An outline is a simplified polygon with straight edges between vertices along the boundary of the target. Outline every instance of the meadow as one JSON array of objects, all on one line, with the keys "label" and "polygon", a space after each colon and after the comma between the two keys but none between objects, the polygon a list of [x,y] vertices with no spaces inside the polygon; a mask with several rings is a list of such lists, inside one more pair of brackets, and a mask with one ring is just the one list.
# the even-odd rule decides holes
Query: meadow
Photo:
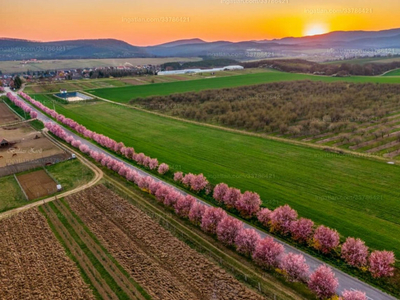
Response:
[{"label": "meadow", "polygon": [[157,83],[149,85],[132,86],[128,86],[117,88],[108,88],[91,90],[91,88],[85,91],[99,97],[122,103],[126,103],[138,97],[146,97],[156,95],[170,95],[170,94],[211,89],[216,89],[233,87],[259,84],[273,82],[283,81],[306,80],[329,82],[345,81],[346,82],[363,83],[367,82],[378,83],[400,83],[400,78],[395,77],[375,76],[330,77],[280,72],[272,71],[266,72],[256,73],[234,76],[211,78],[203,80],[198,80],[182,81],[166,83]]},{"label": "meadow", "polygon": [[400,69],[396,69],[396,70],[391,71],[383,75],[384,76],[400,76]]},{"label": "meadow", "polygon": [[[313,219],[315,222],[335,228],[344,236],[362,237],[371,248],[392,250],[400,257],[400,226],[398,222],[400,215],[400,189],[398,182],[400,167],[395,165],[389,165],[384,162],[351,155],[341,155],[307,147],[211,128],[179,121],[102,102],[67,105],[57,104],[56,111],[75,120],[90,129],[134,147],[137,152],[143,152],[168,164],[176,171],[203,173],[214,184],[225,182],[244,191],[249,190],[259,193],[265,206],[273,208],[287,203],[297,210],[301,216]],[[36,95],[37,100],[45,100],[50,97],[46,95]]]}]

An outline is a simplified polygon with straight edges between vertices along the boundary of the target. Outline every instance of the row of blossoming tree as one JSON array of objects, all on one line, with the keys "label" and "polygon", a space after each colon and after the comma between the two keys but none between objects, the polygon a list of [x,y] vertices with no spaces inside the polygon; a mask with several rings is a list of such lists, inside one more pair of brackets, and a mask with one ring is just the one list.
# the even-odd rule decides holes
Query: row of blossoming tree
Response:
[{"label": "row of blossoming tree", "polygon": [[20,108],[25,112],[31,115],[29,116],[33,119],[37,118],[38,114],[34,111],[27,105],[22,101],[20,100],[15,96],[11,93],[9,91],[6,95],[10,100],[15,105]]},{"label": "row of blossoming tree", "polygon": [[[55,135],[69,143],[74,147],[87,154],[102,165],[124,177],[129,181],[134,183],[141,189],[151,194],[160,202],[174,211],[180,217],[188,219],[207,233],[215,236],[225,245],[235,248],[237,252],[252,259],[257,265],[266,270],[279,268],[289,281],[298,282],[305,282],[318,298],[324,299],[334,296],[339,285],[338,280],[330,268],[323,264],[310,274],[310,269],[303,255],[291,253],[285,253],[283,245],[277,242],[271,237],[267,236],[262,238],[256,230],[245,227],[243,222],[227,214],[223,209],[206,205],[198,201],[192,195],[184,195],[171,186],[144,174],[139,173],[127,165],[100,152],[93,151],[87,146],[66,133],[58,124],[46,123],[45,127]],[[366,300],[366,294],[359,291],[344,291],[341,300]],[[191,183],[197,187],[195,178]]]},{"label": "row of blossoming tree", "polygon": [[[229,187],[225,183],[220,183],[215,188],[213,194],[215,200],[229,209],[235,208],[245,219],[254,217],[271,232],[275,232],[284,235],[289,235],[296,241],[300,243],[306,243],[325,254],[329,253],[340,248],[340,238],[338,232],[322,225],[316,228],[312,220],[302,218],[298,219],[297,212],[287,205],[280,207],[272,211],[266,208],[261,208],[261,199],[257,193],[247,191],[242,194],[239,189]],[[149,157],[142,153],[137,154],[132,147],[125,147],[123,143],[119,143],[105,136],[91,131],[76,122],[61,115],[21,92],[20,95],[58,121],[68,126],[84,136],[111,150],[121,154],[141,165],[153,170],[157,169],[159,174],[166,174],[169,170],[169,166],[164,163],[159,165],[157,159]],[[368,268],[374,277],[385,277],[393,275],[393,265],[395,261],[394,253],[387,251],[374,251],[370,256],[368,248],[361,239],[348,238],[341,248],[341,256],[349,265],[363,269]],[[82,144],[71,136],[63,137],[56,133],[63,128],[58,126],[59,130],[49,130],[83,152],[89,154],[97,161],[137,184],[143,189],[149,188],[145,183],[152,177],[142,177],[136,172],[124,166],[124,164],[101,153],[92,153],[87,146]],[[203,174],[195,175],[190,173],[185,175],[181,172],[176,172],[173,179],[196,192],[204,191],[208,194],[212,191],[209,183]],[[235,245],[239,253],[250,255],[249,251],[241,250],[244,246],[237,245],[236,241],[230,245]],[[287,256],[299,263],[299,257]],[[284,271],[289,272],[283,268],[284,262],[275,264],[282,267]],[[22,102],[12,95],[16,101]],[[252,253],[253,259],[257,262]]]}]

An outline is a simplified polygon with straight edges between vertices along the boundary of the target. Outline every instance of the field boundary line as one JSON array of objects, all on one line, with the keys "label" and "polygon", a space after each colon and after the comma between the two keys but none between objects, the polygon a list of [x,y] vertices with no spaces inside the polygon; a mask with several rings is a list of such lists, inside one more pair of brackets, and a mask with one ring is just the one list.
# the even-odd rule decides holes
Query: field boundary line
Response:
[{"label": "field boundary line", "polygon": [[322,150],[327,149],[334,151],[340,151],[346,154],[357,157],[382,161],[388,162],[389,161],[386,157],[370,155],[366,153],[358,152],[340,148],[330,146],[318,145],[315,144],[278,137],[250,132],[245,131],[211,124],[199,122],[182,118],[171,116],[153,111],[151,111],[135,106],[110,100],[82,91],[82,93],[85,93],[95,98],[105,102],[143,112],[170,119],[177,121],[188,123],[200,126],[205,127],[221,130],[232,133],[236,133],[244,135],[256,137],[275,141],[280,142]]}]

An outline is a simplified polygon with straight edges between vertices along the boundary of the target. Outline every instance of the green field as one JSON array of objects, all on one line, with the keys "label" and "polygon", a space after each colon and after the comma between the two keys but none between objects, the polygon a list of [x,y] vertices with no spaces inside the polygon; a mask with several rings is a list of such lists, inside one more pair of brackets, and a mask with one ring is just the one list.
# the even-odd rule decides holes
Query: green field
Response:
[{"label": "green field", "polygon": [[134,98],[139,97],[145,97],[153,95],[166,95],[170,94],[211,89],[225,88],[239,86],[260,84],[264,83],[281,81],[308,80],[330,82],[338,81],[355,82],[400,83],[400,78],[392,77],[377,77],[359,76],[339,78],[290,73],[274,71],[217,78],[213,78],[202,80],[197,80],[154,84],[150,85],[132,86],[117,88],[110,88],[91,90],[85,90],[96,96],[119,102],[125,103]]},{"label": "green field", "polygon": [[27,201],[24,196],[18,184],[13,175],[0,178],[0,212],[8,210],[27,204]]},{"label": "green field", "polygon": [[391,71],[383,75],[384,76],[400,76],[400,69],[396,69],[396,70]]},{"label": "green field", "polygon": [[[375,161],[352,156],[343,156],[325,152],[321,150],[249,136],[182,122],[102,102],[83,105],[57,105],[57,111],[95,131],[104,134],[135,148],[137,152],[142,152],[169,164],[173,169],[185,172],[202,173],[213,183],[225,182],[244,191],[251,190],[259,193],[265,205],[271,208],[287,203],[299,211],[300,216],[311,218],[315,221],[337,229],[345,236],[355,236],[364,239],[370,247],[392,250],[400,257],[400,187],[398,183],[400,167],[386,164],[382,161]],[[36,99],[45,100],[47,95],[36,95]]]}]

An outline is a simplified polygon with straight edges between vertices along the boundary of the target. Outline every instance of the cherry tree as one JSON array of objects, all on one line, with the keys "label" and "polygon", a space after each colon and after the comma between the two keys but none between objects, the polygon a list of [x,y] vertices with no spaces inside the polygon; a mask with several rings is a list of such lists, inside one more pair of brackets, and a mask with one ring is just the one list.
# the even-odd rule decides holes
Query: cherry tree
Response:
[{"label": "cherry tree", "polygon": [[176,214],[177,214],[182,217],[187,218],[188,218],[191,207],[196,203],[196,199],[194,197],[190,195],[186,195],[185,197],[182,197],[178,199],[174,206]]},{"label": "cherry tree", "polygon": [[154,181],[149,187],[150,192],[152,195],[156,195],[156,192],[164,185],[159,181]]},{"label": "cherry tree", "polygon": [[208,184],[208,182],[206,178],[203,174],[198,174],[200,175],[195,175],[192,181],[191,182],[191,187],[194,191],[198,192],[204,189]]},{"label": "cherry tree", "polygon": [[31,111],[30,114],[30,116],[32,119],[36,119],[38,116],[37,112],[33,111]]},{"label": "cherry tree", "polygon": [[304,218],[300,218],[299,220],[293,221],[291,223],[290,227],[290,231],[294,240],[301,243],[305,243],[311,238],[313,233],[314,223],[312,220]]},{"label": "cherry tree", "polygon": [[260,208],[261,202],[260,196],[257,193],[246,191],[239,199],[236,203],[236,208],[240,213],[242,217],[246,218],[250,218],[258,212]]},{"label": "cherry tree", "polygon": [[185,187],[190,187],[192,182],[194,181],[194,179],[195,175],[191,173],[186,174],[184,177],[183,177],[181,181],[183,185],[187,186]]},{"label": "cherry tree", "polygon": [[339,284],[338,280],[333,272],[330,268],[325,265],[321,265],[315,272],[311,274],[308,284],[309,289],[316,294],[319,299],[326,299],[332,297],[336,294],[336,290]]},{"label": "cherry tree", "polygon": [[366,294],[364,292],[358,291],[353,291],[345,290],[343,293],[341,298],[339,299],[342,300],[367,300]]},{"label": "cherry tree", "polygon": [[271,215],[272,211],[267,208],[262,208],[257,214],[257,218],[258,220],[263,226],[268,227],[270,224],[271,219]]},{"label": "cherry tree", "polygon": [[183,177],[183,173],[181,172],[178,172],[174,173],[174,181],[178,182],[182,182]]},{"label": "cherry tree", "polygon": [[369,269],[373,277],[377,278],[386,277],[390,277],[394,275],[394,270],[395,256],[393,252],[385,251],[375,251],[373,252],[372,252],[369,258],[369,265],[370,265]]},{"label": "cherry tree", "polygon": [[87,145],[83,144],[79,146],[79,150],[84,153],[89,153],[90,151],[90,149]]},{"label": "cherry tree", "polygon": [[163,203],[167,206],[173,207],[179,199],[184,198],[184,196],[182,195],[174,189],[172,188],[170,188],[169,193],[166,195]]},{"label": "cherry tree", "polygon": [[202,218],[201,227],[203,231],[211,234],[215,234],[218,225],[222,220],[224,218],[228,215],[227,214],[223,209],[219,208],[211,207],[207,207]]},{"label": "cherry tree", "polygon": [[198,202],[197,202],[192,205],[188,216],[190,221],[195,224],[197,225],[202,224],[203,215],[204,215],[206,210],[206,206]]},{"label": "cherry tree", "polygon": [[297,216],[298,216],[297,212],[288,205],[284,205],[277,208],[271,213],[271,229],[272,231],[276,231],[284,235],[288,234],[290,231],[292,221],[296,220]]},{"label": "cherry tree", "polygon": [[228,208],[234,208],[239,200],[241,196],[241,192],[239,189],[233,188],[229,188],[228,190],[223,197],[223,202],[227,207]]},{"label": "cherry tree", "polygon": [[218,224],[216,232],[217,234],[218,240],[220,240],[223,244],[228,245],[233,245],[238,234],[241,229],[243,229],[243,223],[237,219],[229,216],[226,216],[226,217],[222,219],[220,223]]},{"label": "cherry tree", "polygon": [[158,166],[158,164],[159,164],[157,159],[155,158],[151,158],[153,159],[150,159],[149,163],[149,167],[151,170],[155,170]]},{"label": "cherry tree", "polygon": [[342,245],[341,250],[341,255],[342,257],[349,265],[360,268],[367,265],[367,260],[369,252],[368,253],[368,248],[365,244],[365,242],[360,239],[356,239],[351,237],[346,238],[346,242]]},{"label": "cherry tree", "polygon": [[314,234],[314,248],[326,254],[330,253],[331,251],[339,246],[340,241],[340,237],[338,232],[337,231],[330,228],[324,226],[324,225],[320,225],[316,230]]},{"label": "cherry tree", "polygon": [[257,244],[254,252],[252,256],[255,263],[263,268],[267,269],[270,268],[279,266],[280,259],[284,252],[284,248],[281,244],[276,242],[270,237],[265,237],[264,239],[260,240]]},{"label": "cherry tree", "polygon": [[158,167],[158,173],[162,175],[168,172],[169,170],[169,166],[167,164],[163,163]]},{"label": "cherry tree", "polygon": [[170,190],[170,188],[164,185],[163,185],[156,191],[155,195],[157,200],[163,203],[164,203],[165,198],[169,192]]},{"label": "cherry tree", "polygon": [[260,235],[253,229],[248,228],[244,228],[239,231],[235,239],[235,243],[237,251],[242,254],[247,256],[251,256],[254,252],[258,243],[259,243],[260,239]]},{"label": "cherry tree", "polygon": [[281,269],[285,271],[285,274],[289,281],[295,282],[299,281],[301,282],[306,281],[307,276],[309,271],[309,268],[303,255],[299,254],[289,253],[282,257],[280,264]]},{"label": "cherry tree", "polygon": [[220,183],[215,186],[213,193],[213,197],[217,202],[222,203],[223,203],[223,198],[227,192],[229,188],[227,184],[223,183]]}]

